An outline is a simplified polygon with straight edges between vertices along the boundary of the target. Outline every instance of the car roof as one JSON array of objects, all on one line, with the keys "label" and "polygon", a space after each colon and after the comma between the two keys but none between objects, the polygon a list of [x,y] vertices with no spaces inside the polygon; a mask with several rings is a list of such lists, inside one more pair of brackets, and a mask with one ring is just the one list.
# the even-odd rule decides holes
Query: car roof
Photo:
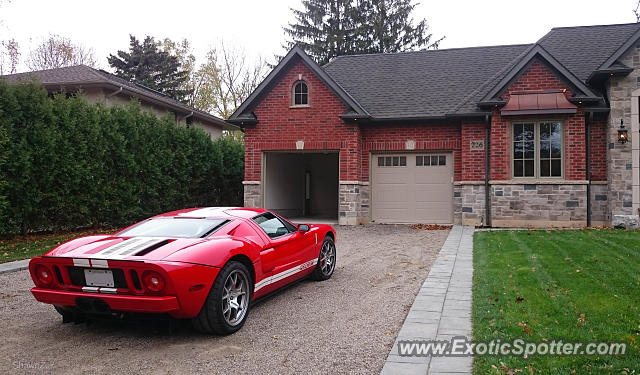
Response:
[{"label": "car roof", "polygon": [[235,217],[247,219],[268,211],[266,209],[256,208],[232,207],[200,207],[198,208],[192,208],[168,212],[166,213],[154,216],[154,218],[165,217],[185,217],[202,218],[206,217],[229,218]]}]

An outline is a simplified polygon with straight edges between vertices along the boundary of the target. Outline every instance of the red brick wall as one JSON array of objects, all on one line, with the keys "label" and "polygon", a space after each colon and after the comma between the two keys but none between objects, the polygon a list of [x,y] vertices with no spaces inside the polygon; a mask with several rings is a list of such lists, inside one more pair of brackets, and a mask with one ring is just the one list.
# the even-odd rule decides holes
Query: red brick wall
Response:
[{"label": "red brick wall", "polygon": [[485,125],[481,123],[477,124],[463,124],[461,128],[462,147],[461,148],[462,152],[461,181],[483,181],[485,177],[485,150],[471,150],[471,141],[484,141],[485,137]]},{"label": "red brick wall", "polygon": [[[259,122],[256,126],[248,127],[245,134],[245,181],[261,181],[261,151],[296,150],[295,141],[304,140],[304,150],[340,150],[340,180],[359,181],[369,181],[369,152],[394,151],[405,151],[406,140],[415,140],[417,151],[454,151],[454,180],[459,181],[480,181],[484,179],[484,150],[470,151],[470,140],[484,140],[484,127],[483,123],[455,124],[414,124],[410,125],[380,124],[365,124],[361,126],[342,121],[339,117],[347,108],[303,63],[297,62],[281,79],[254,110]],[[565,179],[570,180],[582,180],[586,177],[584,116],[581,108],[575,115],[527,117],[513,116],[502,118],[498,108],[492,113],[491,140],[491,180],[511,180],[511,150],[510,129],[512,121],[558,119],[563,121],[565,132]],[[525,90],[562,89],[568,87],[540,62],[535,62],[504,93],[503,98],[508,99],[511,92]],[[592,176],[594,180],[606,180],[606,122],[593,123],[592,134]],[[291,108],[291,91],[300,74],[309,85],[310,108]]]},{"label": "red brick wall", "polygon": [[519,91],[543,90],[558,89],[566,89],[565,95],[569,98],[572,96],[572,92],[567,85],[560,79],[544,64],[538,61],[534,61],[520,77],[503,93],[502,98],[507,102],[512,92]]},{"label": "red brick wall", "polygon": [[361,181],[369,181],[369,158],[370,152],[393,151],[399,151],[406,152],[405,147],[407,140],[415,140],[415,151],[453,151],[454,161],[454,181],[460,181],[462,174],[462,160],[460,134],[460,125],[455,124],[445,125],[417,124],[413,125],[363,125],[361,129],[362,141],[361,168],[362,172]]},{"label": "red brick wall", "polygon": [[[359,163],[359,130],[357,125],[345,123],[338,117],[347,110],[345,106],[331,90],[324,85],[301,61],[292,66],[284,76],[261,101],[254,111],[258,119],[259,123],[246,129],[245,138],[245,181],[261,181],[261,151],[296,150],[296,141],[304,140],[304,150],[340,150],[340,180],[358,180],[360,172]],[[309,108],[291,108],[293,84],[298,80],[299,73],[307,83],[309,90]]]},{"label": "red brick wall", "polygon": [[607,121],[604,120],[593,121],[591,125],[591,136],[590,165],[591,177],[593,181],[607,181],[607,161],[606,157],[607,153]]},{"label": "red brick wall", "polygon": [[[492,116],[491,139],[491,180],[511,180],[511,123],[522,121],[561,120],[564,125],[564,143],[565,148],[564,175],[566,180],[584,180],[586,176],[586,168],[585,151],[586,147],[585,120],[583,110],[579,107],[577,113],[573,115],[515,116],[501,117],[499,109],[494,109]],[[536,61],[501,95],[504,100],[508,100],[512,92],[530,90],[567,89],[565,94],[568,98],[572,95],[566,84],[556,76],[553,72],[540,62]],[[606,152],[594,158],[605,158],[595,163],[606,163]],[[598,169],[598,173],[606,171],[606,164],[604,169]]]}]

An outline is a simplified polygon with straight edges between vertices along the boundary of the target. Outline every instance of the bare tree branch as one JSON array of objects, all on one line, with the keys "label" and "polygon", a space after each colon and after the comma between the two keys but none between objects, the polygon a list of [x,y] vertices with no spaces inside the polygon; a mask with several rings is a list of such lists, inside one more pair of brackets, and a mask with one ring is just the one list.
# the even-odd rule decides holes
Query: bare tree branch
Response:
[{"label": "bare tree branch", "polygon": [[4,41],[0,41],[0,75],[8,74],[12,74],[16,73],[19,61],[20,54],[19,49],[19,45],[15,39],[11,39]]},{"label": "bare tree branch", "polygon": [[94,67],[96,64],[95,54],[92,48],[88,48],[73,42],[68,38],[50,34],[49,38],[42,42],[36,49],[31,51],[26,61],[27,66],[31,70],[39,70],[57,68],[82,64]]}]

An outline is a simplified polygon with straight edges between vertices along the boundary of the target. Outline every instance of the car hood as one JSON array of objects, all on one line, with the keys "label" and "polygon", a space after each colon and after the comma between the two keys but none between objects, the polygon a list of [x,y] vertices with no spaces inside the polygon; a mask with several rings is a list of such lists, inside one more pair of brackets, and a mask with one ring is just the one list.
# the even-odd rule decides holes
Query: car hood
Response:
[{"label": "car hood", "polygon": [[[116,260],[134,260],[139,261],[162,260],[174,253],[204,243],[215,243],[218,239],[186,238],[152,237],[129,237],[107,236],[90,236],[76,239],[59,246],[46,254],[46,256]],[[218,240],[224,241],[223,237]]]}]

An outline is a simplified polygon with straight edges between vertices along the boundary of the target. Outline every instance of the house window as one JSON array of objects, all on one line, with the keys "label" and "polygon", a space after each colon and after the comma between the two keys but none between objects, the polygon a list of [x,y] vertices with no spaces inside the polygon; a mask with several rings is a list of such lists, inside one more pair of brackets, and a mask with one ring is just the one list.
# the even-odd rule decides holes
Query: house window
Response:
[{"label": "house window", "polygon": [[524,122],[524,123],[513,123],[512,146],[512,169],[514,178],[524,177],[535,178],[559,178],[563,176],[563,137],[562,124],[559,122]]},{"label": "house window", "polygon": [[294,99],[294,105],[298,106],[307,105],[309,104],[308,99],[308,87],[305,81],[301,81],[295,82],[293,95]]},{"label": "house window", "polygon": [[417,156],[416,157],[416,166],[445,166],[446,164],[446,156],[444,155],[419,155]]},{"label": "house window", "polygon": [[406,166],[406,156],[382,156],[378,157],[378,167],[398,167],[398,166],[402,167]]}]

